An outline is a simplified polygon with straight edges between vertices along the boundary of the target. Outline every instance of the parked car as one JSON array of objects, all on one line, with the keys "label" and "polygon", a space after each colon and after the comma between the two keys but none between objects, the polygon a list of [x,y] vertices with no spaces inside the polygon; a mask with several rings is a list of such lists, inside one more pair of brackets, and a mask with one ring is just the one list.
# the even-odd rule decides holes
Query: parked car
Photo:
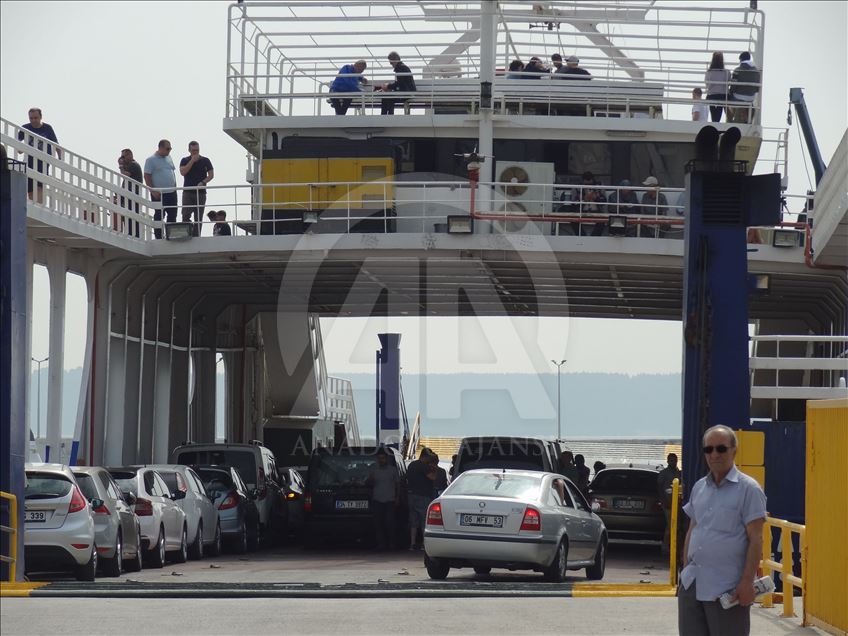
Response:
[{"label": "parked car", "polygon": [[[305,523],[304,528],[304,543],[308,546],[323,536],[369,538],[374,536],[373,514],[370,508],[371,488],[365,483],[369,473],[377,466],[376,447],[345,447],[337,451],[321,447],[313,451],[310,460],[307,485],[304,500]],[[401,454],[395,448],[387,448],[389,465],[397,472],[398,480],[402,485],[406,472],[406,466]],[[402,544],[407,534],[406,527],[406,509],[402,506],[397,509],[397,543]]]},{"label": "parked car", "polygon": [[[91,506],[83,494],[71,470],[66,466],[58,464],[39,463],[25,465],[26,482],[24,492],[24,549],[26,572],[66,570],[71,569],[79,581],[95,581],[98,558],[95,541],[95,524],[91,512]],[[101,506],[102,501],[94,500],[95,507]]]},{"label": "parked car", "polygon": [[554,442],[540,438],[522,437],[494,436],[490,437],[466,437],[461,440],[453,468],[453,479],[467,470],[486,468],[501,468],[525,470],[535,470],[549,472],[558,472],[558,445]]},{"label": "parked car", "polygon": [[229,466],[197,466],[196,471],[217,511],[224,540],[238,553],[242,554],[258,545],[260,530],[259,514],[254,500],[259,491],[255,490],[251,493],[242,479],[237,469]]},{"label": "parked car", "polygon": [[164,566],[168,553],[176,563],[184,563],[187,559],[187,551],[188,539],[186,517],[175,501],[183,496],[181,492],[172,493],[163,479],[154,469],[146,467],[131,466],[129,467],[111,467],[107,468],[122,491],[135,496],[134,511],[139,518],[142,535],[142,545],[147,562],[151,567],[160,568]]},{"label": "parked car", "polygon": [[305,523],[304,510],[304,495],[306,487],[306,483],[300,472],[296,469],[292,467],[282,467],[278,469],[279,481],[282,487],[288,510],[288,529],[291,534],[298,534],[302,532]]},{"label": "parked car", "polygon": [[605,571],[607,536],[603,521],[593,512],[574,484],[561,475],[547,472],[505,469],[482,469],[463,472],[428,508],[424,538],[425,564],[430,578],[445,579],[451,568],[473,567],[477,574],[488,574],[492,568],[541,571],[552,582],[564,582],[567,570],[586,568],[587,579],[602,579]]},{"label": "parked car", "polygon": [[591,502],[598,506],[598,515],[603,519],[611,538],[662,541],[665,527],[665,520],[657,488],[658,470],[650,467],[625,467],[608,467],[598,472],[589,487],[589,497]]},{"label": "parked car", "polygon": [[93,516],[95,527],[95,541],[101,570],[108,576],[120,576],[124,570],[133,572],[142,570],[142,548],[140,522],[127,499],[135,501],[133,495],[124,495],[107,470],[101,467],[73,467],[73,473],[81,490],[89,502],[102,501],[99,506],[93,506]]},{"label": "parked car", "polygon": [[192,468],[180,464],[170,465],[149,465],[162,476],[172,493],[182,492],[183,496],[175,501],[185,514],[189,540],[188,551],[189,558],[197,560],[202,559],[207,550],[211,556],[218,556],[221,552],[222,536],[217,509],[204,487],[203,483]]},{"label": "parked car", "polygon": [[192,466],[199,465],[208,465],[231,466],[237,468],[249,491],[256,489],[258,493],[256,503],[260,518],[261,538],[268,540],[283,538],[287,531],[287,509],[282,489],[277,480],[277,469],[273,453],[260,442],[254,440],[247,444],[188,444],[177,447],[172,453],[172,463]]}]

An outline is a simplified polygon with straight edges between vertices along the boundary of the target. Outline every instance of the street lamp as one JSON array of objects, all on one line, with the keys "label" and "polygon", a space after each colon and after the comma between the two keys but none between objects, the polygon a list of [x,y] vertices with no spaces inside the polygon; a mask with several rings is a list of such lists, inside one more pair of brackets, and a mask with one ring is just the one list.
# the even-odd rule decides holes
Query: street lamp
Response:
[{"label": "street lamp", "polygon": [[557,366],[557,440],[562,440],[561,431],[561,403],[560,376],[561,366],[565,364],[566,360],[564,359],[559,362],[551,360],[552,363]]},{"label": "street lamp", "polygon": [[49,356],[40,360],[33,358],[30,359],[38,365],[37,378],[37,430],[36,439],[40,439],[40,391],[41,377],[40,372],[42,363],[43,363],[49,360]]}]

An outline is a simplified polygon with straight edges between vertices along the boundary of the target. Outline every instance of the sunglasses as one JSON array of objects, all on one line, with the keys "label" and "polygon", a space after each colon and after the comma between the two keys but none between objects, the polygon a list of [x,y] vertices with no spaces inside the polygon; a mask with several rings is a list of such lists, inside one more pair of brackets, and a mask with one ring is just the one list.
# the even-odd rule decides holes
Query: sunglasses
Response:
[{"label": "sunglasses", "polygon": [[711,446],[704,446],[703,449],[704,454],[710,455],[714,450],[720,454],[724,454],[729,450],[729,446],[723,445]]}]

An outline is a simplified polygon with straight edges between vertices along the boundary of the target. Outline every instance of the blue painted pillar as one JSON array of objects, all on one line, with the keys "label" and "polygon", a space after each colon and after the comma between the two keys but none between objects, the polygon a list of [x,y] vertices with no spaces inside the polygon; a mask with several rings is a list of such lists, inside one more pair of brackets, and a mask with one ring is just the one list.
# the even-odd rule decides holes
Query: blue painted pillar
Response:
[{"label": "blue painted pillar", "polygon": [[[27,304],[26,208],[27,204],[25,164],[12,161],[10,170],[4,155],[0,169],[0,339],[0,437],[0,490],[13,494],[18,498],[16,579],[22,581],[24,572],[23,549],[24,469],[28,445],[28,432],[26,424],[26,395],[27,379],[31,372],[31,365],[28,359]],[[9,555],[10,539],[8,533],[0,533],[3,555]],[[3,504],[0,524],[10,527],[9,507]],[[3,562],[0,574],[5,581],[8,577],[8,565]]]},{"label": "blue painted pillar", "polygon": [[401,421],[400,378],[400,351],[399,346],[402,334],[377,334],[381,344],[381,350],[377,352],[376,418],[376,436],[377,444],[383,444],[398,448],[401,441],[400,425]]}]

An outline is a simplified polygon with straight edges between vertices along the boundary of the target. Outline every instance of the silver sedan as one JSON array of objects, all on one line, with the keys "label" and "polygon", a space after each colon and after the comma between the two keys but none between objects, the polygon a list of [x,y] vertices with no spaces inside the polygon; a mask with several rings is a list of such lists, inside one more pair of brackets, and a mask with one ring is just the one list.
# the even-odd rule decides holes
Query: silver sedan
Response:
[{"label": "silver sedan", "polygon": [[428,508],[424,537],[425,563],[430,578],[445,579],[451,568],[473,567],[476,573],[486,574],[493,568],[540,571],[551,582],[564,582],[567,570],[586,569],[587,579],[598,580],[603,578],[606,560],[607,534],[603,522],[592,510],[574,484],[561,475],[543,472],[496,469],[464,471]]}]

